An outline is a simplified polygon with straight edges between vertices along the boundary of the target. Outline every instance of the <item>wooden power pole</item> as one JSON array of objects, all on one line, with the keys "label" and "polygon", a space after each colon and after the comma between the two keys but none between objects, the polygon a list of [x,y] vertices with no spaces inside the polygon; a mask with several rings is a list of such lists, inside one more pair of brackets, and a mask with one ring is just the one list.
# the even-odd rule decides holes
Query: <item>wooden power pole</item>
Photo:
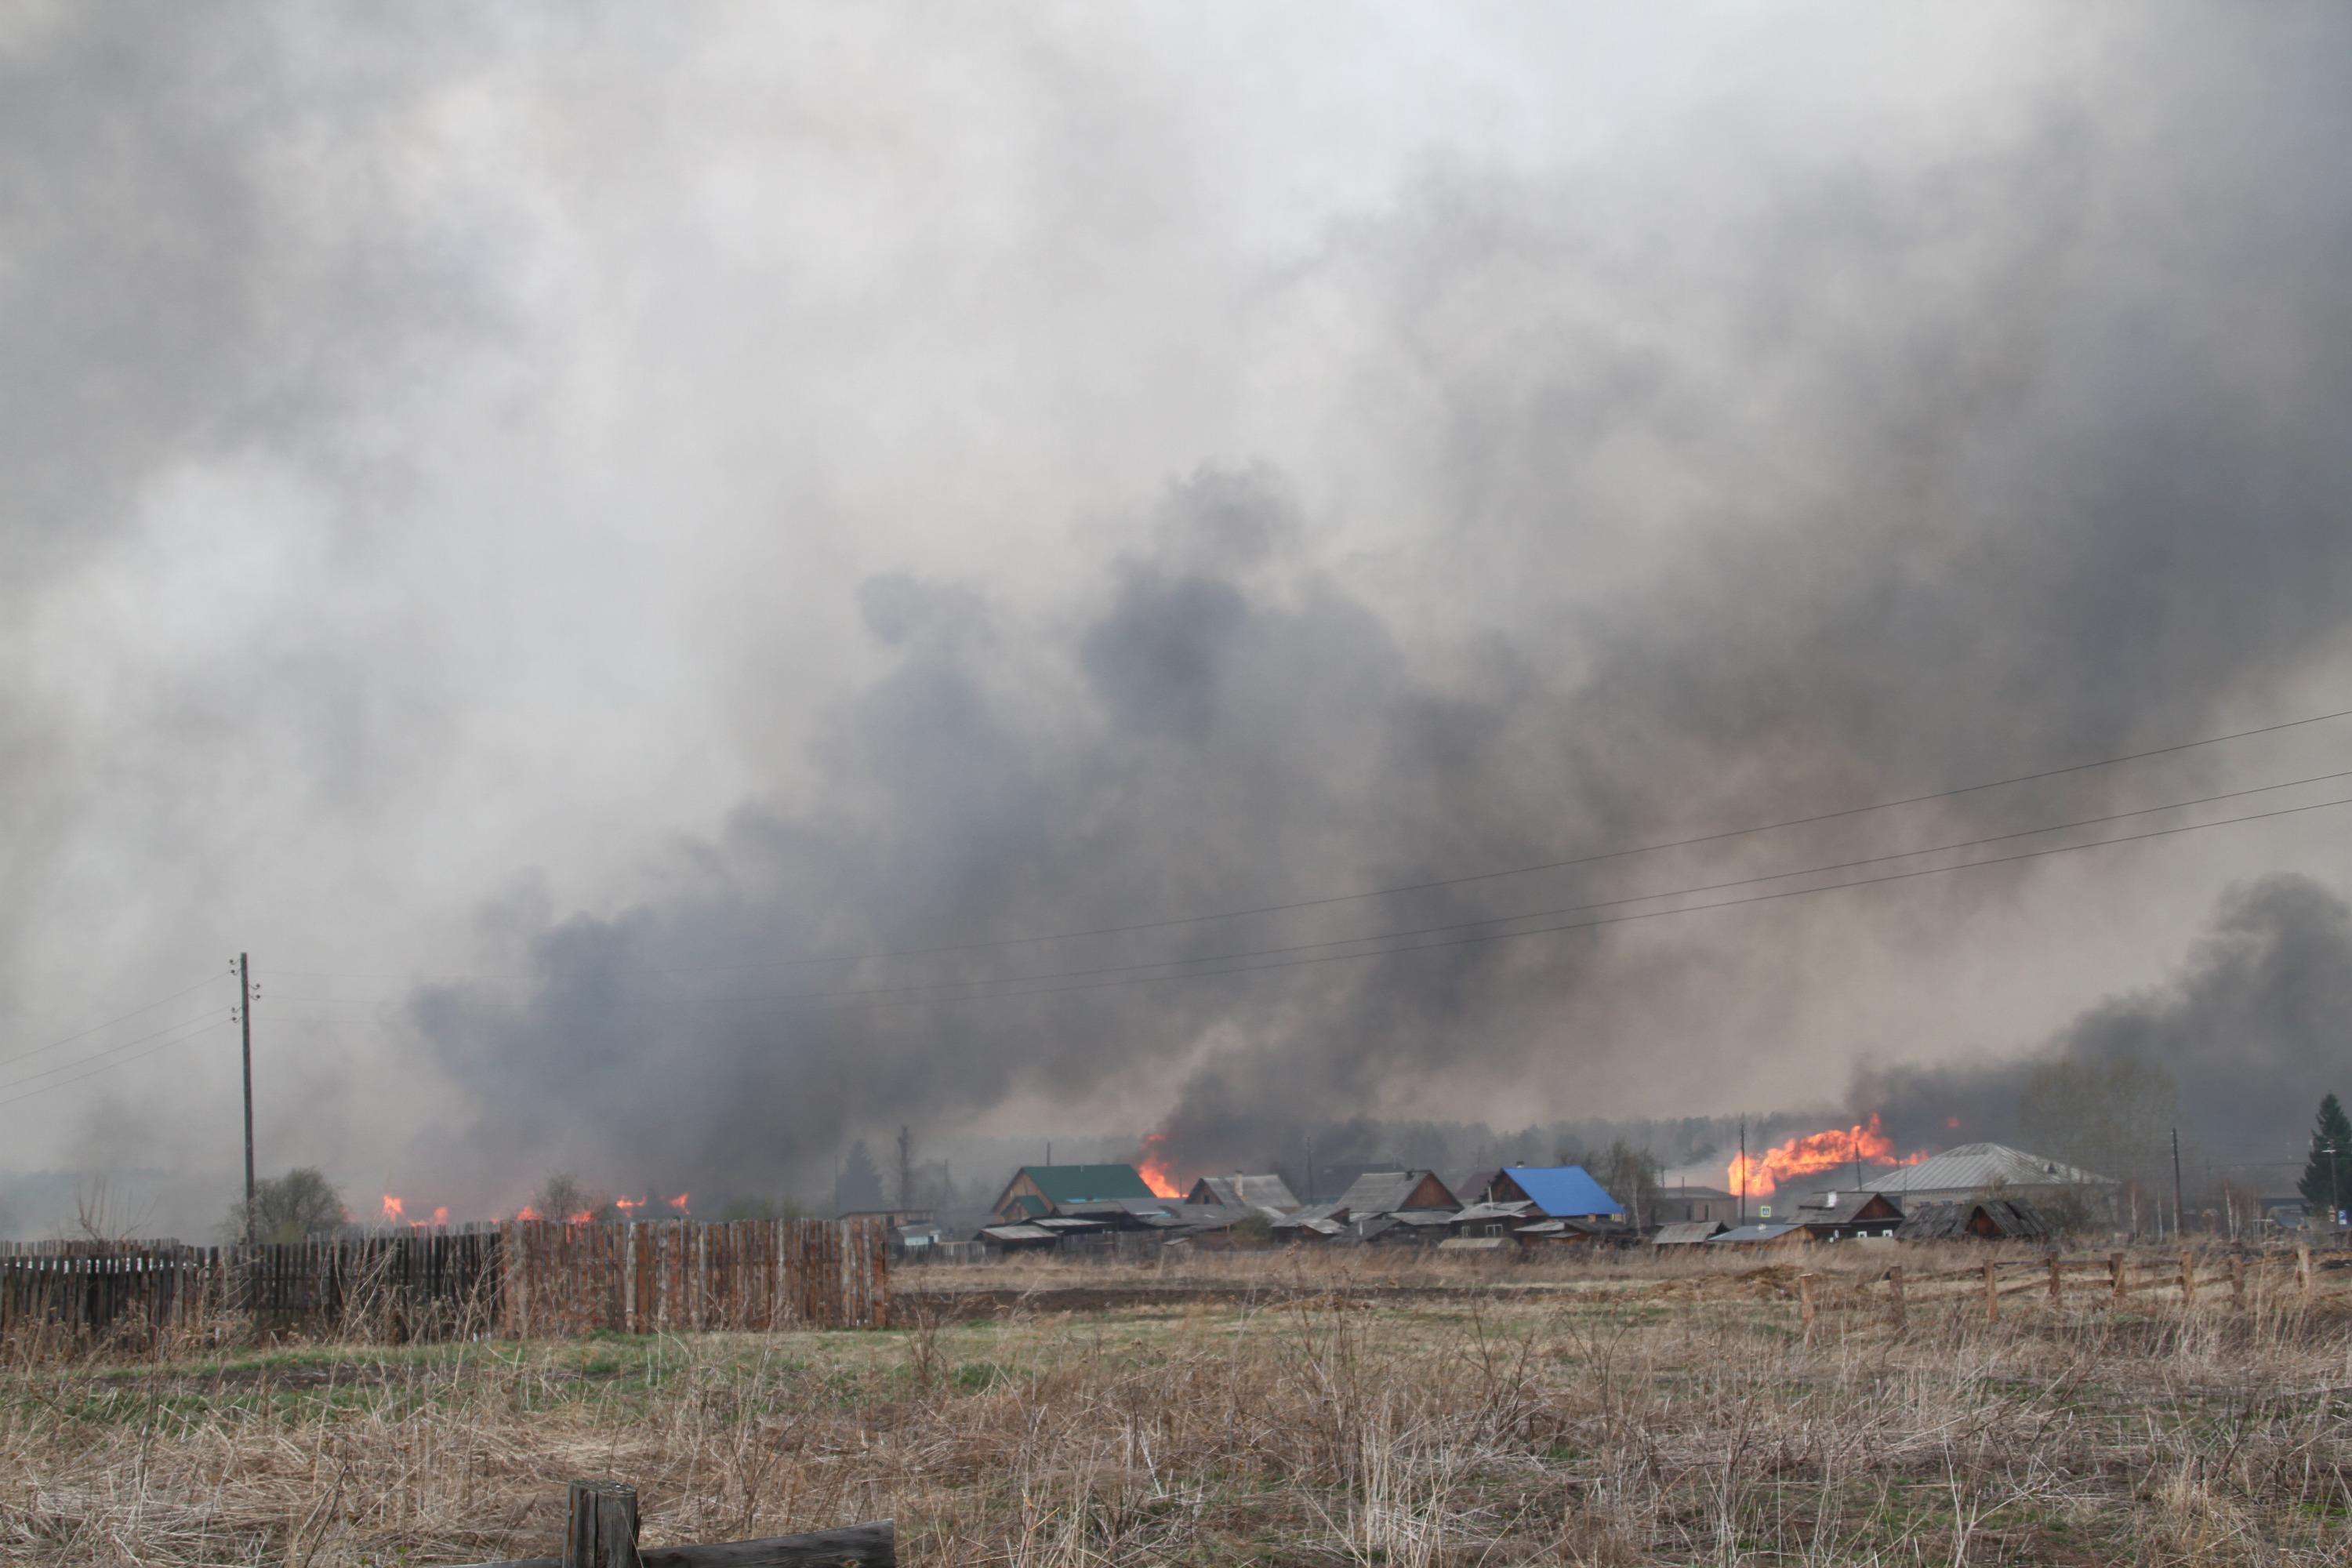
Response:
[{"label": "wooden power pole", "polygon": [[240,952],[236,963],[241,995],[239,1013],[242,1033],[245,1197],[242,1239],[249,1245],[253,1240],[256,1190],[254,1143],[252,1046],[252,993],[247,953]]}]

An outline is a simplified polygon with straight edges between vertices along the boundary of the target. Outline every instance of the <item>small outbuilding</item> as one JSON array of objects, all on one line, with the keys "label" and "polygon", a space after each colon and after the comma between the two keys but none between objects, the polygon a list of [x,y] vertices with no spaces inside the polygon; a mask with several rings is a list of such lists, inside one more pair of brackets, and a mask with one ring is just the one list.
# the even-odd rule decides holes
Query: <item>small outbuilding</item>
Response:
[{"label": "small outbuilding", "polygon": [[1667,1224],[1651,1237],[1652,1246],[1659,1247],[1680,1247],[1708,1242],[1729,1228],[1718,1220],[1698,1220]]}]

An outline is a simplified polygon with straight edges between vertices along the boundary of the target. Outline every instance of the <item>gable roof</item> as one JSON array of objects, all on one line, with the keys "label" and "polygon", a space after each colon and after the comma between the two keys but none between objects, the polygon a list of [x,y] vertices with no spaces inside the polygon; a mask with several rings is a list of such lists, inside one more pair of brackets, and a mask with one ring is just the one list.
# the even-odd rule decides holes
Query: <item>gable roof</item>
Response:
[{"label": "gable roof", "polygon": [[1580,1165],[1548,1167],[1511,1166],[1502,1171],[1546,1215],[1555,1217],[1594,1215],[1620,1215],[1624,1206],[1605,1191]]},{"label": "gable roof", "polygon": [[1461,1206],[1432,1171],[1425,1170],[1368,1172],[1358,1177],[1338,1201],[1336,1207],[1346,1212],[1351,1220],[1360,1221],[1377,1215],[1397,1212],[1409,1203],[1424,1183],[1433,1183],[1444,1195],[1449,1209]]},{"label": "gable roof", "polygon": [[1213,1204],[1223,1206],[1254,1208],[1286,1214],[1299,1207],[1299,1202],[1278,1173],[1255,1174],[1237,1173],[1230,1175],[1200,1177],[1187,1202]]},{"label": "gable roof", "polygon": [[1897,1240],[1930,1240],[1960,1238],[1976,1235],[1971,1222],[1982,1213],[1998,1238],[2037,1239],[2053,1236],[2053,1229],[2031,1205],[2016,1199],[1916,1205],[1896,1232]]},{"label": "gable roof", "polygon": [[1877,1209],[1869,1223],[1899,1222],[1903,1216],[1903,1206],[1895,1201],[1898,1194],[1867,1190],[1843,1190],[1811,1194],[1802,1198],[1790,1217],[1806,1226],[1835,1226],[1859,1224],[1865,1210]]},{"label": "gable roof", "polygon": [[1150,1200],[1156,1197],[1132,1164],[1024,1165],[1016,1175],[1024,1174],[1055,1205],[1097,1201],[1132,1199]]},{"label": "gable roof", "polygon": [[1898,1195],[1906,1192],[1979,1192],[1997,1185],[2025,1188],[2083,1184],[2115,1186],[2113,1179],[1993,1142],[1958,1145],[1912,1166],[1900,1167],[1876,1175],[1863,1184],[1867,1188]]}]

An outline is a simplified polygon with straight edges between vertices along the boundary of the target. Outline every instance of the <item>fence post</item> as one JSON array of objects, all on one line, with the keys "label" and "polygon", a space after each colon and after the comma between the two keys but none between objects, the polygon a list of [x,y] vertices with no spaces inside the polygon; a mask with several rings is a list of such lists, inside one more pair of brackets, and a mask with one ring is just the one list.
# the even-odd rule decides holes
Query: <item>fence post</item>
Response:
[{"label": "fence post", "polygon": [[2061,1260],[2060,1256],[2055,1250],[2046,1255],[2049,1298],[2053,1307],[2063,1305],[2063,1291]]},{"label": "fence post", "polygon": [[1887,1277],[1890,1291],[1890,1310],[1893,1328],[1899,1333],[1906,1330],[1906,1317],[1903,1268],[1900,1263],[1890,1267]]},{"label": "fence post", "polygon": [[2184,1315],[2193,1307],[2195,1288],[2194,1254],[2185,1247],[2180,1254],[2180,1285]]},{"label": "fence post", "polygon": [[1801,1323],[1806,1342],[1810,1343],[1812,1337],[1817,1313],[1814,1288],[1814,1276],[1808,1273],[1799,1275],[1798,1281]]},{"label": "fence post", "polygon": [[1997,1266],[1994,1260],[1987,1259],[1983,1266],[1987,1317],[1989,1322],[1998,1321],[1999,1316],[1998,1286]]},{"label": "fence post", "polygon": [[562,1568],[639,1568],[637,1494],[634,1489],[613,1481],[574,1481],[568,1485],[568,1524]]},{"label": "fence post", "polygon": [[2301,1297],[2307,1306],[2315,1296],[2315,1283],[2311,1246],[2306,1241],[2297,1245],[2297,1275]]},{"label": "fence post", "polygon": [[2243,1258],[2233,1255],[2230,1260],[2229,1272],[2232,1309],[2242,1309],[2245,1304],[2244,1274]]},{"label": "fence post", "polygon": [[2125,1303],[2127,1289],[2126,1256],[2122,1251],[2110,1252],[2108,1260],[2111,1286],[2111,1304],[2114,1309],[2120,1310]]}]

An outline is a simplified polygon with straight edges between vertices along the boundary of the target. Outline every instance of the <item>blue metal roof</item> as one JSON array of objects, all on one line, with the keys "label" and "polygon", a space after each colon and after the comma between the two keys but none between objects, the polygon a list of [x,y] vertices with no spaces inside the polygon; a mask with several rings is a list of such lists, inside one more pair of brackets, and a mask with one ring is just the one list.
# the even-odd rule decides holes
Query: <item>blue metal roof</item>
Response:
[{"label": "blue metal roof", "polygon": [[1506,1167],[1506,1173],[1548,1217],[1619,1215],[1624,1206],[1607,1193],[1581,1166],[1554,1167]]}]

